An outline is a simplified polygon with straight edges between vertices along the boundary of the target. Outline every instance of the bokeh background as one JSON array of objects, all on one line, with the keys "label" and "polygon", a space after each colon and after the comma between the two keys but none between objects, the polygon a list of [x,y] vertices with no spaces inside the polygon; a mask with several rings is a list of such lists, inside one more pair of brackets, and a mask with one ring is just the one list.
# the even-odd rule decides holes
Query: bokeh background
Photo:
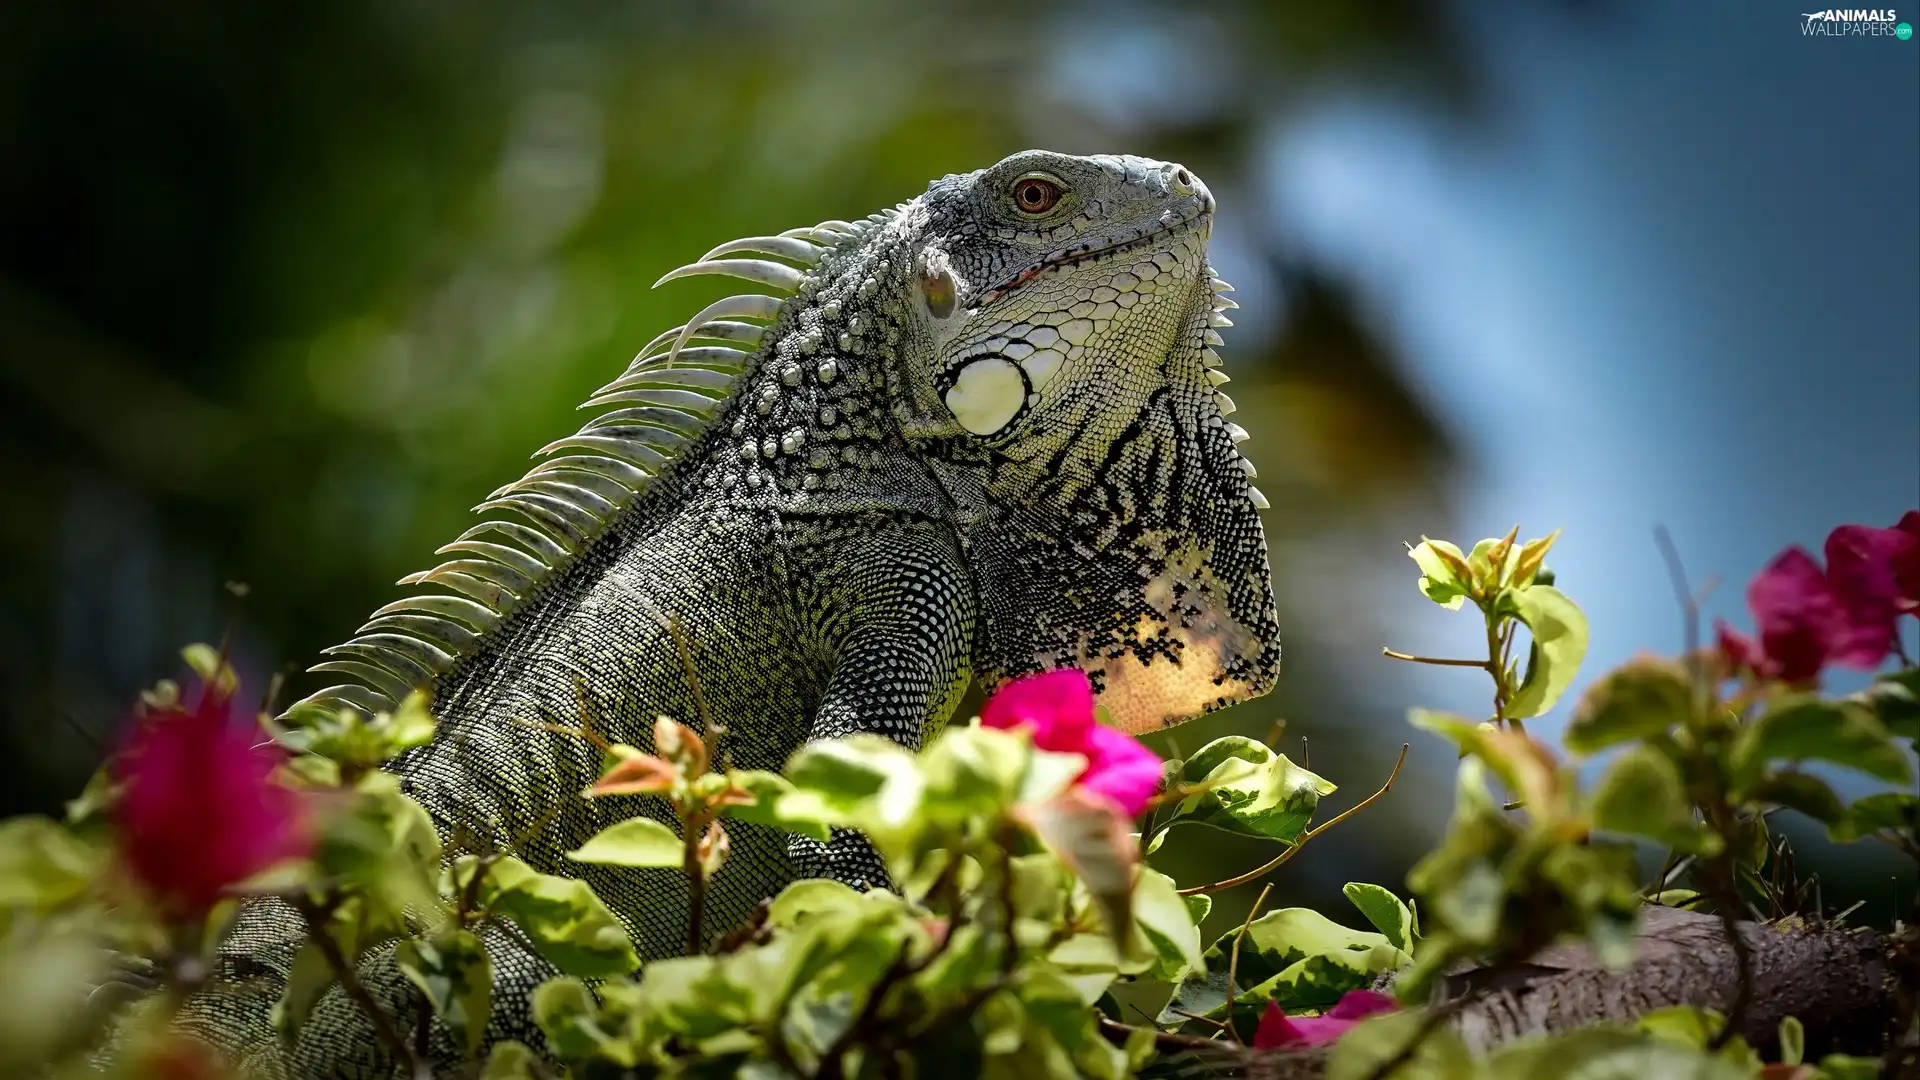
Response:
[{"label": "bokeh background", "polygon": [[[1346,805],[1380,782],[1404,737],[1416,752],[1394,793],[1281,871],[1275,902],[1334,906],[1343,880],[1398,881],[1445,822],[1453,755],[1403,724],[1411,703],[1482,713],[1488,690],[1474,673],[1394,665],[1379,648],[1471,656],[1477,624],[1420,600],[1402,541],[1567,529],[1551,561],[1594,625],[1588,677],[1644,648],[1677,651],[1682,627],[1650,530],[1668,526],[1696,579],[1721,578],[1708,612],[1742,621],[1741,585],[1775,551],[1850,520],[1886,524],[1920,502],[1920,40],[1807,38],[1790,0],[1702,3],[1142,3],[633,2],[368,0],[263,5],[236,0],[38,0],[0,8],[0,813],[50,808],[78,789],[139,688],[176,670],[178,645],[227,633],[254,686],[343,637],[540,445],[577,424],[570,410],[654,334],[706,298],[701,285],[647,286],[720,240],[869,212],[1027,146],[1177,159],[1203,175],[1221,200],[1214,259],[1243,305],[1225,355],[1262,483],[1288,642],[1281,692],[1169,734],[1175,745],[1286,723]],[[1914,887],[1893,859],[1805,841],[1802,858],[1823,873],[1830,907],[1867,900],[1858,917],[1884,922]],[[1252,848],[1193,833],[1175,851],[1182,878],[1254,866]],[[1239,919],[1252,887],[1224,896],[1214,919]],[[238,612],[223,582],[252,585]]]}]

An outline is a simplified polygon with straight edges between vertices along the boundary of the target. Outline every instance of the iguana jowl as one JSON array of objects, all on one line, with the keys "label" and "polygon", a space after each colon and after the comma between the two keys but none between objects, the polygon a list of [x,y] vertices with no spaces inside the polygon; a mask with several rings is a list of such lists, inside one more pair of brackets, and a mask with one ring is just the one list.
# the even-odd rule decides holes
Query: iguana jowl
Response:
[{"label": "iguana jowl", "polygon": [[[696,717],[667,618],[681,625],[734,763],[777,770],[805,740],[876,731],[914,747],[945,722],[966,685],[1069,664],[1086,668],[1115,721],[1138,733],[1266,692],[1277,673],[1279,646],[1259,507],[1213,347],[1231,302],[1205,260],[1215,200],[1184,167],[1133,157],[1077,157],[1034,151],[933,183],[924,195],[878,215],[727,243],[671,275],[730,274],[785,295],[733,295],[658,338],[587,405],[611,409],[542,451],[544,462],[480,507],[495,515],[443,549],[452,560],[404,580],[442,590],[390,604],[317,668],[356,677],[307,701],[384,709],[413,685],[430,685],[440,726],[436,739],[393,765],[441,828],[506,841],[551,815],[519,853],[541,871],[582,875],[625,922],[645,957],[672,955],[684,945],[686,884],[678,873],[583,867],[560,856],[614,821],[650,810],[638,799],[581,800],[600,763],[593,745],[540,727],[589,721],[610,739],[647,747],[654,716]],[[885,869],[857,834],[822,844],[741,825],[727,867],[712,884],[707,924],[721,933],[797,875],[884,884]],[[222,959],[224,975],[252,981],[252,993],[208,995],[187,1014],[189,1025],[241,1054],[271,1041],[266,1012],[302,935],[299,918],[275,900],[252,904]],[[389,1076],[392,1068],[355,1006],[335,989],[318,1006],[287,1066],[295,1076]],[[489,937],[498,980],[493,1036],[529,1037],[523,996],[548,974],[507,928]],[[404,1017],[414,1013],[388,955],[372,956],[366,981]]]}]

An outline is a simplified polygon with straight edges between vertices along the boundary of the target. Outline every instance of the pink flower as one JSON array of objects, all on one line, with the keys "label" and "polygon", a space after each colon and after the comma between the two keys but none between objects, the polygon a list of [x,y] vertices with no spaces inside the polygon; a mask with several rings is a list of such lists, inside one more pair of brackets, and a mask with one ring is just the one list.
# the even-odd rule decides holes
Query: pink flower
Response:
[{"label": "pink flower", "polygon": [[125,788],[115,810],[121,854],[129,869],[168,916],[191,918],[203,915],[230,886],[280,861],[307,854],[313,841],[302,795],[276,782],[271,775],[285,755],[263,742],[259,728],[236,717],[231,700],[204,686],[194,709],[178,706],[144,717],[117,760],[116,771]]},{"label": "pink flower", "polygon": [[1828,577],[1850,610],[1862,611],[1865,617],[1890,623],[1901,612],[1920,614],[1920,511],[1910,511],[1893,527],[1883,529],[1854,524],[1839,526],[1827,538]]},{"label": "pink flower", "polygon": [[[1813,679],[1829,663],[1865,670],[1878,666],[1892,648],[1894,611],[1882,576],[1855,565],[1848,539],[1841,537],[1842,575],[1850,591],[1843,593],[1807,551],[1797,546],[1782,552],[1750,582],[1746,597],[1760,636],[1757,644],[1722,622],[1716,626],[1718,649],[1732,669],[1750,671],[1761,677],[1796,683]],[[1837,550],[1830,537],[1829,551]]]},{"label": "pink flower", "polygon": [[1399,1006],[1391,996],[1371,990],[1354,990],[1346,993],[1334,1007],[1318,1017],[1289,1018],[1276,1002],[1269,1002],[1254,1034],[1252,1046],[1257,1049],[1280,1049],[1318,1046],[1334,1042],[1360,1021],[1371,1016],[1396,1010]]},{"label": "pink flower", "polygon": [[1062,668],[1016,678],[1003,686],[988,699],[982,710],[982,725],[992,728],[1009,729],[1025,726],[1032,731],[1035,746],[1049,751],[1078,753],[1086,743],[1089,733],[1097,725],[1094,715],[1094,698],[1089,680],[1083,671],[1073,668]]},{"label": "pink flower", "polygon": [[1075,780],[1078,786],[1107,798],[1129,817],[1136,817],[1161,785],[1164,764],[1153,752],[1126,734],[1098,723],[1094,714],[1094,699],[1087,675],[1078,669],[1064,668],[1018,678],[1006,684],[989,699],[982,710],[983,726],[1005,729],[1024,728],[1031,730],[1035,747],[1055,752],[1080,754],[1088,758],[1088,768]]}]

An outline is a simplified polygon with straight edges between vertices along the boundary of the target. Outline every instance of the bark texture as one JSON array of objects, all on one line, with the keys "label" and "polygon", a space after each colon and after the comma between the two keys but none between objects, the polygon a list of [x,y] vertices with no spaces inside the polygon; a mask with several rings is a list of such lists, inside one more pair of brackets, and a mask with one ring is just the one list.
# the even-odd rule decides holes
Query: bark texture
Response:
[{"label": "bark texture", "polygon": [[[1692,1005],[1728,1011],[1738,990],[1736,959],[1717,917],[1656,906],[1647,910],[1637,960],[1625,970],[1607,970],[1582,946],[1544,950],[1525,964],[1460,971],[1446,978],[1443,997],[1472,996],[1451,1024],[1476,1054],[1517,1039],[1563,1032],[1607,1021],[1628,1021],[1665,1006]],[[1768,924],[1742,923],[1739,930],[1752,952],[1753,993],[1740,1028],[1744,1038],[1766,1058],[1777,1059],[1779,1021],[1793,1015],[1805,1025],[1809,1060],[1831,1052],[1877,1055],[1895,1008],[1887,938],[1873,931],[1797,923]],[[1324,1075],[1326,1052],[1226,1051],[1163,1047],[1168,1058],[1184,1057],[1192,1075],[1240,1075],[1259,1080],[1317,1080]]]}]

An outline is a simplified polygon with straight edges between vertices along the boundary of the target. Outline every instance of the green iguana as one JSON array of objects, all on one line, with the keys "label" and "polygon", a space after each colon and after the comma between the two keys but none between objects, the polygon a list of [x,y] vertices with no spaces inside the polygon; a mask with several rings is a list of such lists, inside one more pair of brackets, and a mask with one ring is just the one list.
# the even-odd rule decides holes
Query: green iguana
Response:
[{"label": "green iguana", "polygon": [[[642,806],[637,799],[582,800],[601,763],[593,745],[538,725],[577,725],[583,707],[606,738],[648,748],[655,715],[696,716],[667,618],[678,619],[736,765],[777,770],[806,741],[874,731],[916,748],[945,722],[972,676],[990,687],[1019,674],[1073,664],[1086,669],[1113,720],[1137,733],[1267,692],[1280,661],[1260,507],[1213,345],[1233,303],[1205,259],[1215,200],[1182,166],[1127,156],[1076,157],[1031,150],[977,172],[936,180],[921,197],[855,223],[839,221],[726,243],[662,279],[726,274],[769,289],[721,299],[645,346],[624,373],[585,403],[608,411],[539,451],[545,461],[478,507],[492,515],[441,550],[450,561],[402,581],[439,590],[390,603],[314,669],[352,677],[305,702],[384,710],[414,686],[431,687],[437,737],[391,765],[441,829],[506,842],[551,817],[518,852],[539,871],[583,876],[624,922],[644,958],[674,955],[684,946],[686,882],[679,873],[582,866],[561,855]],[[301,919],[280,900],[251,901],[218,961],[224,987],[189,1002],[181,1023],[257,1067],[301,1077],[391,1077],[394,1068],[363,1015],[335,986],[313,1011],[289,1057],[276,1046],[268,1015],[303,935]],[[802,875],[886,885],[885,867],[857,833],[824,843],[739,825],[727,869],[712,883],[707,924],[722,934],[788,881]],[[498,985],[490,1036],[538,1040],[525,998],[550,973],[506,926],[488,931]],[[364,980],[397,1016],[417,1014],[388,948],[363,959]]]}]

